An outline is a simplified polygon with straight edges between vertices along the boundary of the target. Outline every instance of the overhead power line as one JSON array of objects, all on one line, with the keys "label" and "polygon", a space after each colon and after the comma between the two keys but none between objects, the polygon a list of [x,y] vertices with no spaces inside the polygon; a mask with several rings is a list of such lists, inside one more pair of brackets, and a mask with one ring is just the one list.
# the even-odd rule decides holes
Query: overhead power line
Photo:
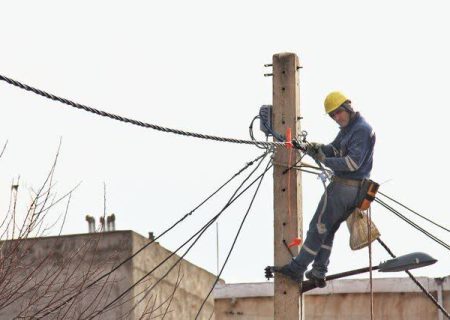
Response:
[{"label": "overhead power line", "polygon": [[439,244],[448,250],[450,250],[450,246],[442,240],[438,238],[409,219],[396,210],[379,199],[375,197],[375,202],[376,202],[384,207],[393,213],[401,219],[413,227],[417,230],[421,232],[437,243]]},{"label": "overhead power line", "polygon": [[148,123],[114,114],[83,105],[64,98],[59,97],[36,88],[27,85],[4,76],[0,74],[0,80],[4,81],[10,84],[25,90],[30,91],[36,94],[52,100],[57,101],[75,108],[83,110],[101,116],[142,127],[164,132],[169,133],[203,139],[216,141],[259,146],[263,146],[267,148],[272,147],[286,146],[284,142],[253,141],[249,140],[231,138],[209,135],[186,131],[170,128]]},{"label": "overhead power line", "polygon": [[389,196],[379,191],[378,192],[378,193],[390,200],[401,206],[411,212],[425,220],[442,229],[448,232],[450,232],[450,229],[447,228],[441,225],[422,215],[403,204]]},{"label": "overhead power line", "polygon": [[[439,303],[426,289],[415,277],[409,270],[405,270],[405,271],[411,279],[422,291],[438,309],[440,309],[447,318],[450,319],[450,316],[446,309],[441,305]],[[396,256],[386,244],[379,237],[376,239],[383,248],[390,254],[392,258],[396,258]]]},{"label": "overhead power line", "polygon": [[124,296],[151,274],[178,252],[184,246],[195,238],[194,242],[189,247],[177,260],[162,277],[153,284],[149,290],[153,289],[157,284],[167,276],[170,272],[186,255],[192,248],[204,233],[225,211],[228,208],[240,197],[266,173],[271,167],[266,168],[264,172],[259,175],[241,191],[239,191],[258,168],[264,159],[262,158],[255,169],[245,178],[235,191],[223,208],[212,218],[194,234],[167,257],[163,260],[155,267],[139,279],[132,285],[125,290],[105,306],[90,317],[89,320],[97,316],[106,311],[110,308]]},{"label": "overhead power line", "polygon": [[221,190],[233,180],[237,177],[256,162],[262,159],[269,153],[267,151],[262,154],[253,160],[245,164],[245,166],[238,171],[230,178],[218,188],[207,197],[199,204],[193,209],[187,213],[159,235],[149,242],[143,246],[133,254],[123,260],[109,271],[100,276],[89,284],[79,292],[69,297],[62,302],[58,305],[47,311],[42,317],[54,312],[71,301],[80,293],[90,288],[103,279],[109,276],[127,262],[132,259],[146,248],[157,241],[166,234],[190,216]]},{"label": "overhead power line", "polygon": [[241,231],[249,213],[260,188],[262,182],[267,171],[271,164],[269,161],[263,174],[260,178],[259,182],[251,200],[247,210],[241,222],[232,244],[225,260],[220,271],[217,275],[215,280],[210,290],[207,295],[204,299],[196,315],[195,320],[198,318],[207,300],[211,294],[216,285],[219,280],[228,261],[234,248]]}]

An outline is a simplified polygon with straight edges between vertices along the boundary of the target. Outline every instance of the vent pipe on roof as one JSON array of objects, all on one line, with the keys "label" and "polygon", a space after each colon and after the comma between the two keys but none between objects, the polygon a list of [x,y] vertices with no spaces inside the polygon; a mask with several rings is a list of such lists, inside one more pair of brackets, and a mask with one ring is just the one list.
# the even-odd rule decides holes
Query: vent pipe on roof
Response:
[{"label": "vent pipe on roof", "polygon": [[115,231],[115,216],[116,215],[112,214],[111,215],[107,217],[107,231]]},{"label": "vent pipe on roof", "polygon": [[95,233],[95,221],[94,217],[90,216],[91,215],[86,215],[86,217],[85,218],[88,223],[88,227],[89,233]]}]

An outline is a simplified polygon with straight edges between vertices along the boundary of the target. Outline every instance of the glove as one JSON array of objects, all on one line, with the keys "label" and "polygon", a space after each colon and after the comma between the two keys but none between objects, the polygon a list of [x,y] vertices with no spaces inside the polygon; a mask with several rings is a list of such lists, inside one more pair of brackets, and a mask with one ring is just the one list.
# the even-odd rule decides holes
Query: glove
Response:
[{"label": "glove", "polygon": [[315,142],[310,142],[309,144],[315,148],[317,150],[323,147],[321,146],[324,146],[324,144]]},{"label": "glove", "polygon": [[326,157],[324,153],[320,147],[317,151],[317,152],[313,158],[318,161],[322,163],[323,163]]},{"label": "glove", "polygon": [[308,142],[306,153],[310,156],[314,158],[323,145],[324,144],[314,142],[310,142],[309,144]]},{"label": "glove", "polygon": [[321,162],[323,162],[324,161],[326,157],[322,149],[323,144],[314,142],[310,143],[309,142],[306,153],[310,156],[315,160]]}]

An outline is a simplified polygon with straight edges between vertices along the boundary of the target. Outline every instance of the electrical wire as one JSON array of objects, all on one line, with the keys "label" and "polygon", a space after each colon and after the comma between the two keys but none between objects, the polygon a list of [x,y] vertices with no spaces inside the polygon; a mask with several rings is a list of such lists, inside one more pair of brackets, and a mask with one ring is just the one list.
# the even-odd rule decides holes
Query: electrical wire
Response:
[{"label": "electrical wire", "polygon": [[442,240],[438,238],[432,234],[415,223],[411,220],[407,218],[399,212],[382,201],[378,198],[375,198],[375,202],[376,202],[381,205],[385,208],[393,213],[401,219],[413,227],[417,230],[421,232],[437,243],[439,244],[448,250],[450,250],[450,246]]},{"label": "electrical wire", "polygon": [[[448,245],[414,223],[402,215],[397,211],[383,202],[379,198],[375,198],[375,201],[387,209],[391,211],[403,220],[423,233],[446,248],[449,249]],[[423,286],[414,276],[409,270],[404,270],[412,280],[422,291],[439,310],[450,320],[450,315],[445,308],[441,305],[436,300]],[[326,170],[319,164],[320,168],[316,168],[312,166],[297,166],[294,164],[293,168],[305,172],[317,175],[321,175],[319,173],[303,169],[303,167],[308,167],[316,169],[322,169]],[[392,258],[396,258],[396,257],[387,245],[379,237],[376,239],[384,249],[390,254]],[[393,199],[378,191],[379,193],[402,206],[412,212],[415,213],[423,218],[428,221],[431,222],[431,221]],[[447,230],[443,227],[438,225],[438,226]]]},{"label": "electrical wire", "polygon": [[[436,300],[425,288],[415,277],[409,270],[405,270],[405,272],[412,280],[432,302],[432,303],[440,309],[446,317],[450,319],[450,316],[446,309],[442,306]],[[384,242],[379,237],[376,239],[385,250],[390,254],[392,258],[396,258],[396,256]]]},{"label": "electrical wire", "polygon": [[119,295],[109,303],[90,317],[89,320],[99,315],[109,308],[131,290],[140,283],[162,265],[166,262],[173,256],[183,247],[188,243],[194,238],[197,237],[194,241],[186,251],[175,263],[164,276],[160,278],[152,287],[153,288],[163,279],[164,279],[171,270],[179,263],[195,244],[200,238],[203,234],[220,216],[226,209],[240,197],[263,175],[271,168],[271,166],[256,178],[246,187],[240,192],[239,191],[248,180],[259,167],[262,162],[265,158],[262,158],[255,169],[248,175],[238,187],[230,198],[226,204],[220,211],[192,236],[161,262],[132,285],[125,290]]},{"label": "electrical wire", "polygon": [[266,173],[268,169],[271,164],[269,161],[264,172],[260,179],[256,189],[251,200],[247,210],[242,220],[234,239],[231,247],[224,262],[220,271],[216,277],[216,278],[210,290],[207,295],[204,299],[199,309],[195,318],[195,320],[199,318],[198,317],[204,305],[211,294],[216,285],[219,280],[222,273],[229,259],[234,248],[240,233],[253,204],[260,187]]},{"label": "electrical wire", "polygon": [[79,292],[64,300],[62,303],[48,311],[41,317],[44,317],[60,308],[65,305],[76,297],[80,293],[90,288],[103,279],[107,277],[118,269],[127,262],[132,259],[146,248],[157,241],[162,237],[195,212],[209,200],[233,180],[237,177],[256,162],[266,157],[270,150],[265,150],[267,151],[257,157],[251,161],[246,163],[245,166],[238,171],[230,178],[206,198],[193,209],[187,213],[181,218],[155,238],[143,246],[141,248],[114,267],[109,271],[105,273],[93,281]]},{"label": "electrical wire", "polygon": [[[256,119],[260,119],[260,116],[258,115],[253,118],[249,126],[249,133],[251,140],[257,142],[257,141],[254,136],[253,128],[253,124]],[[266,147],[265,146],[261,146],[258,144],[256,144],[257,147],[262,149],[266,149]],[[267,138],[266,136],[266,140],[267,142]]]},{"label": "electrical wire", "polygon": [[[450,246],[442,240],[438,238],[428,231],[418,225],[411,220],[406,217],[398,211],[381,200],[377,197],[376,199],[375,197],[375,202],[376,202],[385,208],[393,213],[401,219],[413,227],[417,230],[421,232],[434,241],[442,246],[448,250],[450,250]],[[320,174],[306,170],[302,169],[299,169],[299,170],[310,173],[315,174],[320,176]],[[397,201],[396,201],[391,198],[390,199],[397,203]]]},{"label": "electrical wire", "polygon": [[83,110],[101,116],[142,127],[164,132],[169,133],[203,139],[224,142],[252,145],[259,145],[267,147],[285,147],[285,142],[276,142],[252,141],[239,139],[215,136],[180,130],[161,126],[140,121],[110,113],[80,104],[64,98],[62,98],[11,79],[0,74],[0,80],[4,81],[21,89],[29,91],[49,99],[57,101],[75,108]]},{"label": "electrical wire", "polygon": [[406,209],[425,220],[442,229],[448,232],[450,232],[450,229],[447,228],[437,223],[422,215],[403,204],[389,196],[379,191],[378,192],[378,193],[399,205]]}]

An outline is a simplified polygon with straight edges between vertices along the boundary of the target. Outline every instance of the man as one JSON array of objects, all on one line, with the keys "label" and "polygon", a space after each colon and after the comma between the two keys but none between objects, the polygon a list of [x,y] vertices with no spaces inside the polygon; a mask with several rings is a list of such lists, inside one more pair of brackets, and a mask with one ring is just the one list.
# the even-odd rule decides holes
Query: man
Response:
[{"label": "man", "polygon": [[343,93],[335,91],[328,94],[324,102],[325,112],[339,125],[340,130],[334,141],[327,145],[316,143],[310,143],[306,153],[332,170],[334,174],[332,181],[327,187],[319,203],[316,211],[310,223],[306,238],[299,254],[288,264],[281,267],[274,267],[274,271],[283,274],[293,280],[299,282],[303,280],[303,275],[309,264],[313,262],[312,269],[304,274],[307,278],[312,280],[320,287],[324,287],[334,236],[341,223],[346,220],[358,204],[361,181],[369,177],[372,168],[375,139],[375,135],[371,127],[358,112],[354,111],[350,101]]}]

